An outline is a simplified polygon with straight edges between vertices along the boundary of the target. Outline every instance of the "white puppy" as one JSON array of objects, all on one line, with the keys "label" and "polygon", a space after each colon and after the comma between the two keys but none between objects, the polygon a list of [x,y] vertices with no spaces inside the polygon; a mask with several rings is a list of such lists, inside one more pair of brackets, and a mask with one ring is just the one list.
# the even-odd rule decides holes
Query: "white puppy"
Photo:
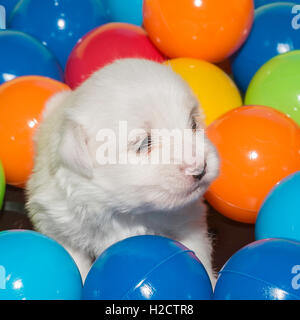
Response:
[{"label": "white puppy", "polygon": [[[55,239],[67,249],[75,260],[84,280],[94,259],[108,247],[118,241],[131,236],[148,234],[165,236],[179,241],[192,250],[202,262],[214,283],[214,275],[211,262],[212,246],[207,230],[205,206],[201,201],[197,201],[217,175],[219,163],[215,149],[205,137],[205,147],[194,158],[202,161],[184,161],[177,163],[130,163],[100,164],[104,143],[99,137],[99,130],[106,129],[116,133],[117,140],[122,138],[120,131],[120,121],[126,121],[129,134],[125,146],[118,148],[115,154],[118,158],[126,156],[141,160],[160,151],[163,145],[151,129],[192,129],[195,135],[204,126],[201,119],[198,103],[187,84],[167,66],[141,59],[124,59],[115,62],[96,72],[75,91],[60,93],[50,99],[45,109],[44,118],[36,134],[36,154],[34,171],[27,185],[27,207],[31,220],[37,230]],[[188,148],[195,148],[194,138],[187,143]],[[179,146],[170,143],[171,150]],[[135,129],[145,129],[139,132]]]}]

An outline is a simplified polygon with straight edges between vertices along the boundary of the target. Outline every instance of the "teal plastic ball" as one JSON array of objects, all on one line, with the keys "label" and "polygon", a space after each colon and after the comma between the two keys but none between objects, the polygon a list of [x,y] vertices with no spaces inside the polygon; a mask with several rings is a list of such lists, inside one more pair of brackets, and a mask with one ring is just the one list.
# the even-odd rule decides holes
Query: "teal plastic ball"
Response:
[{"label": "teal plastic ball", "polygon": [[0,300],[77,300],[81,299],[82,289],[82,283],[79,271],[74,261],[65,249],[55,241],[37,232],[25,230],[0,231]]},{"label": "teal plastic ball", "polygon": [[107,17],[108,22],[120,22],[133,24],[141,26],[143,22],[143,0],[102,0],[105,10]]},{"label": "teal plastic ball", "polygon": [[284,238],[294,240],[300,242],[300,198],[299,194],[300,190],[300,171],[287,177],[277,184],[271,191],[261,207],[256,221],[255,230],[255,236],[257,240],[268,238]]}]

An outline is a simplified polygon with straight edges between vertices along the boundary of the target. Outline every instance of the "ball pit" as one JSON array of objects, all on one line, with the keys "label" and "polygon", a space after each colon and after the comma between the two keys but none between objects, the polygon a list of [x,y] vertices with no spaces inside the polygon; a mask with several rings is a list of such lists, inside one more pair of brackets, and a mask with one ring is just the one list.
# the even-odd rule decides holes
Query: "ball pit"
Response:
[{"label": "ball pit", "polygon": [[[222,299],[231,300],[300,300],[300,221],[299,217],[300,163],[300,97],[299,86],[300,47],[300,4],[293,0],[57,0],[0,0],[7,10],[8,30],[0,30],[0,209],[3,205],[4,195],[8,190],[7,202],[1,213],[7,215],[1,221],[1,229],[5,223],[10,215],[12,193],[18,189],[6,188],[6,183],[23,188],[33,167],[33,135],[39,123],[44,106],[49,97],[62,90],[76,89],[93,72],[118,58],[140,57],[167,64],[185,79],[198,98],[206,118],[208,136],[216,146],[221,158],[220,176],[210,187],[205,197],[215,209],[228,218],[245,223],[255,223],[255,236],[257,241],[246,246],[234,254],[220,271],[215,294],[203,265],[188,248],[173,240],[158,236],[141,236],[129,238],[112,245],[96,260],[89,273],[83,289],[80,275],[72,258],[57,242],[36,232],[21,230],[0,232],[0,300],[71,299],[174,300]],[[218,232],[232,236],[235,249],[238,241],[237,223],[230,223],[222,218],[223,226],[230,225],[229,230]],[[237,86],[246,94],[244,107]],[[253,25],[254,12],[253,2],[257,8]],[[232,72],[236,83],[228,77]],[[242,226],[240,230],[246,230],[248,226]],[[216,217],[218,227],[221,219]]]},{"label": "ball pit", "polygon": [[269,239],[255,242],[248,245],[243,248],[236,253],[229,259],[220,272],[214,293],[214,300],[300,300],[299,281],[299,269],[300,243],[281,239]]},{"label": "ball pit", "polygon": [[266,63],[256,74],[252,80],[246,93],[245,102],[246,105],[259,104],[269,106],[274,108],[284,113],[300,125],[300,89],[299,87],[300,75],[298,71],[300,63],[300,50],[296,50],[275,57]]},{"label": "ball pit", "polygon": [[27,76],[23,77],[19,77],[0,86],[0,117],[1,121],[0,132],[0,146],[1,144],[0,156],[4,169],[7,183],[12,185],[23,186],[32,170],[33,164],[33,142],[32,138],[41,117],[45,102],[54,94],[63,90],[69,90],[68,86],[55,80],[49,78],[38,76]]},{"label": "ball pit", "polygon": [[236,86],[229,76],[216,66],[208,62],[195,59],[179,58],[166,61],[166,64],[171,66],[173,70],[182,76],[182,78],[186,80],[196,95],[204,112],[205,120],[206,124],[209,124],[228,111],[242,105],[242,100],[239,92]]},{"label": "ball pit", "polygon": [[295,3],[276,3],[270,5],[261,7],[255,11],[255,18],[253,27],[247,40],[240,50],[235,54],[232,60],[232,69],[235,81],[240,89],[244,92],[246,91],[251,80],[260,67],[273,57],[286,52],[298,49],[300,49],[300,39],[298,30],[293,27],[292,21],[293,17],[292,12]]},{"label": "ball pit", "polygon": [[52,53],[37,40],[29,35],[19,31],[7,30],[0,30],[0,84],[20,76],[29,75],[39,75],[49,77],[59,81],[63,81],[63,72],[57,60]]},{"label": "ball pit", "polygon": [[120,22],[129,23],[141,26],[143,22],[143,18],[142,9],[144,0],[121,0],[123,1],[115,0],[102,0],[107,18],[108,22]]},{"label": "ball pit", "polygon": [[210,125],[207,130],[207,134],[218,150],[221,160],[220,176],[212,184],[206,194],[206,198],[217,211],[234,220],[247,223],[254,223],[261,204],[269,192],[277,183],[288,175],[300,170],[300,132],[299,127],[295,122],[276,110],[268,107],[260,106],[244,106],[231,111],[222,116]]},{"label": "ball pit", "polygon": [[246,39],[250,31],[252,24],[254,11],[253,0],[229,0],[225,1],[221,0],[184,0],[167,0],[163,1],[157,0],[144,0],[144,26],[155,45],[167,56],[171,58],[184,57],[196,58],[206,60],[212,62],[221,62],[234,53],[243,43]]},{"label": "ball pit", "polygon": [[181,299],[188,300],[193,299],[210,300],[212,297],[212,289],[210,281],[205,269],[201,263],[191,251],[178,242],[159,236],[137,236],[128,238],[113,245],[101,254],[92,267],[85,281],[83,291],[83,298],[93,300],[154,300],[158,299],[167,300],[176,300]]},{"label": "ball pit", "polygon": [[73,47],[80,38],[86,33],[98,26],[107,22],[102,2],[98,0],[42,0],[22,0],[12,13],[8,22],[8,28],[19,30],[31,34],[39,40],[45,45],[51,49],[58,59],[62,67],[64,68],[68,57]]},{"label": "ball pit", "polygon": [[271,191],[268,195],[259,211],[255,226],[255,236],[257,240],[268,238],[282,238],[294,240],[300,242],[300,201],[299,197],[300,183],[300,170],[298,172],[287,177],[278,183]]},{"label": "ball pit", "polygon": [[36,232],[23,230],[13,230],[0,232],[0,300],[77,300],[81,299],[82,289],[82,283],[80,274],[74,261],[63,247],[53,240]]},{"label": "ball pit", "polygon": [[81,41],[75,46],[70,55],[67,65],[65,75],[66,83],[72,88],[76,87],[90,76],[96,70],[117,59],[124,58],[141,58],[150,59],[159,62],[163,62],[164,58],[160,52],[155,48],[142,28],[134,25],[123,23],[110,23],[93,30],[83,37]]}]

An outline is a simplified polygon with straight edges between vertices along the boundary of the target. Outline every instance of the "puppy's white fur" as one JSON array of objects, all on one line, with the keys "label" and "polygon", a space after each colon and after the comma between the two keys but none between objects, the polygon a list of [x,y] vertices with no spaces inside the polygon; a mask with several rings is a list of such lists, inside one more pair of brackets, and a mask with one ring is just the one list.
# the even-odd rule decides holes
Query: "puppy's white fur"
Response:
[{"label": "puppy's white fur", "polygon": [[[214,276],[211,260],[212,246],[207,230],[205,206],[201,201],[197,201],[217,175],[219,162],[215,149],[206,138],[205,143],[206,174],[200,181],[185,173],[186,169],[191,169],[191,164],[146,164],[131,164],[99,165],[95,158],[99,143],[96,139],[98,129],[109,128],[117,132],[119,121],[127,120],[129,130],[138,128],[157,129],[191,128],[191,114],[196,113],[199,128],[203,128],[197,100],[186,83],[168,67],[150,61],[139,59],[123,59],[115,62],[96,72],[92,76],[73,92],[63,92],[56,95],[47,103],[44,113],[44,117],[35,137],[36,145],[36,153],[34,170],[27,185],[27,207],[31,220],[37,230],[55,239],[67,249],[76,262],[84,280],[93,260],[112,244],[127,237],[147,234],[162,235],[179,241],[194,251],[205,267],[214,283]],[[127,149],[119,151],[128,154],[136,152],[136,144],[141,143],[138,136],[129,144]],[[196,175],[203,170],[204,163],[198,168],[192,168]],[[154,144],[152,152],[156,152],[159,146]],[[141,152],[140,157],[146,156]]]}]

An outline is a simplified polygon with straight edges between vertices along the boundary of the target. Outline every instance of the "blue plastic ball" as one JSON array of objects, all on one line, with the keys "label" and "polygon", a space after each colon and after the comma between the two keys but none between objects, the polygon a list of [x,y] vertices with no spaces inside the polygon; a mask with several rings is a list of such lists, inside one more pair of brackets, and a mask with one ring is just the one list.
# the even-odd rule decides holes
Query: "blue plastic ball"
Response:
[{"label": "blue plastic ball", "polygon": [[226,263],[220,271],[214,293],[214,300],[300,300],[300,243],[283,239],[267,239],[254,242],[246,246],[233,255]]},{"label": "blue plastic ball", "polygon": [[77,300],[81,299],[82,289],[81,277],[77,267],[71,257],[63,247],[53,240],[36,232],[21,230],[8,231],[0,232],[0,300]]},{"label": "blue plastic ball", "polygon": [[295,27],[296,21],[292,20],[298,18],[291,13],[295,3],[276,3],[258,8],[255,12],[255,17],[253,27],[247,40],[241,48],[232,58],[232,70],[234,78],[239,88],[244,92],[246,91],[252,78],[259,69],[268,61],[276,55],[288,52],[294,50],[300,49],[300,43],[299,30]]},{"label": "blue plastic ball", "polygon": [[34,36],[51,49],[57,57],[63,68],[64,68],[68,57],[72,49],[81,37],[91,30],[107,22],[102,2],[102,0],[21,0],[17,7],[13,11],[8,22],[8,27],[28,33]]},{"label": "blue plastic ball", "polygon": [[133,24],[141,26],[143,22],[143,0],[102,0],[104,5],[108,20],[111,22],[121,22]]},{"label": "blue plastic ball", "polygon": [[10,18],[9,17],[14,8],[20,0],[0,0],[0,5],[4,6],[6,13],[6,18]]},{"label": "blue plastic ball", "polygon": [[282,238],[294,240],[300,242],[300,199],[299,195],[300,187],[300,171],[283,179],[283,180],[273,188],[265,200],[260,210],[256,221],[255,230],[256,240],[268,238]]},{"label": "blue plastic ball", "polygon": [[52,53],[37,40],[31,36],[22,32],[9,30],[1,30],[0,35],[0,84],[13,79],[19,76],[32,75],[39,75],[52,78],[59,81],[63,81],[63,71],[58,62]]},{"label": "blue plastic ball", "polygon": [[290,3],[296,1],[290,0],[254,0],[255,5],[255,9],[256,8],[269,4],[271,4],[281,2],[288,2]]},{"label": "blue plastic ball", "polygon": [[206,271],[201,263],[191,251],[178,242],[161,236],[155,236],[147,235],[128,238],[113,245],[103,252],[95,262],[87,276],[83,290],[83,298],[93,300],[151,300],[160,299],[164,300],[168,299],[173,300],[188,300],[192,299],[199,300],[208,300],[212,298],[212,287]]}]

